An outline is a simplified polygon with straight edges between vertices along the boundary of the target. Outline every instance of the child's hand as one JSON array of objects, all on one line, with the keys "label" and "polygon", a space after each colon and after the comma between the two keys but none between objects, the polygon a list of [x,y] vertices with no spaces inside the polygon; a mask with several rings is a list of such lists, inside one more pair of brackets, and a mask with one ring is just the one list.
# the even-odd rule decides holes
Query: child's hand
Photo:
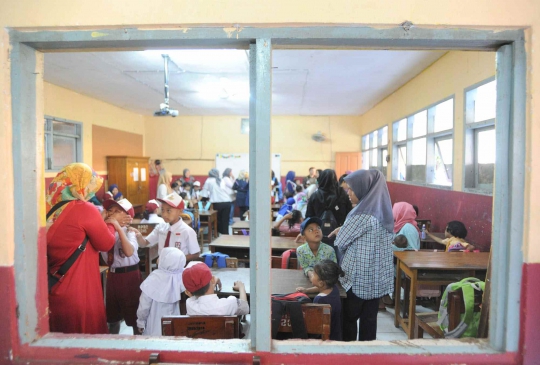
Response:
[{"label": "child's hand", "polygon": [[116,229],[120,228],[120,224],[119,223],[115,218],[111,217],[110,217],[105,220],[105,223],[112,224]]},{"label": "child's hand", "polygon": [[130,226],[128,227],[127,228],[128,232],[132,232],[135,233],[136,236],[142,236],[142,234],[137,229]]},{"label": "child's hand", "polygon": [[222,289],[222,284],[220,279],[218,278],[216,278],[215,291],[220,292]]},{"label": "child's hand", "polygon": [[296,292],[304,293],[305,295],[306,288],[302,287],[297,287],[296,290]]},{"label": "child's hand", "polygon": [[240,291],[242,288],[245,292],[245,286],[243,282],[241,281],[237,281],[235,282],[234,283],[233,290]]},{"label": "child's hand", "polygon": [[292,219],[292,213],[287,213],[283,218],[288,220],[291,219]]},{"label": "child's hand", "polygon": [[337,236],[338,232],[339,232],[341,227],[339,227],[337,228],[328,235],[328,238],[330,238],[334,236]]},{"label": "child's hand", "polygon": [[138,331],[141,335],[144,331],[144,328],[140,328],[139,326]]},{"label": "child's hand", "polygon": [[295,239],[295,243],[305,243],[305,240],[302,234],[299,234]]}]

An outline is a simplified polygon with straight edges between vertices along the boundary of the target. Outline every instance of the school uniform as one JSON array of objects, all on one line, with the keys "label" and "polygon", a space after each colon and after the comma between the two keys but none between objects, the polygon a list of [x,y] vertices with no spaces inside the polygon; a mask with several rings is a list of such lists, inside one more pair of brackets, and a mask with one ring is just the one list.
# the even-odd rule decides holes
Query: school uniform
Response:
[{"label": "school uniform", "polygon": [[158,255],[160,254],[164,247],[175,247],[181,250],[186,255],[195,254],[200,252],[200,250],[195,231],[190,227],[180,218],[179,221],[172,225],[168,223],[162,223],[155,227],[154,230],[145,238],[149,243],[149,247],[158,244]]},{"label": "school uniform", "polygon": [[139,269],[139,258],[137,253],[138,247],[136,236],[134,232],[128,232],[126,227],[123,227],[124,232],[133,248],[133,256],[127,257],[122,250],[122,244],[118,233],[115,233],[115,243],[112,249],[107,252],[102,252],[102,257],[109,266],[109,271],[107,275],[106,296],[106,314],[108,323],[113,323],[124,319],[127,326],[136,326],[137,313],[141,291],[139,287],[142,281],[141,273]]},{"label": "school uniform", "polygon": [[150,215],[149,213],[149,219],[142,219],[140,223],[143,224],[155,224],[164,223],[166,222],[162,219],[164,218],[159,217],[158,214],[151,213]]},{"label": "school uniform", "polygon": [[186,302],[187,315],[242,315],[249,314],[249,304],[245,301],[230,295],[228,298],[219,298],[215,293],[210,295],[204,295],[197,297],[188,298]]}]

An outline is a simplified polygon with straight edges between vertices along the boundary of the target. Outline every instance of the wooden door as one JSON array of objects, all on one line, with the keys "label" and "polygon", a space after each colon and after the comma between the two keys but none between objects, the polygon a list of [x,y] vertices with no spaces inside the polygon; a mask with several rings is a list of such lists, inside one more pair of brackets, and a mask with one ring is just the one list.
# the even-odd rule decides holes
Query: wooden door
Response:
[{"label": "wooden door", "polygon": [[362,160],[360,152],[336,152],[335,157],[335,168],[336,174],[338,178],[342,175],[348,170],[354,171],[360,169],[362,165]]}]

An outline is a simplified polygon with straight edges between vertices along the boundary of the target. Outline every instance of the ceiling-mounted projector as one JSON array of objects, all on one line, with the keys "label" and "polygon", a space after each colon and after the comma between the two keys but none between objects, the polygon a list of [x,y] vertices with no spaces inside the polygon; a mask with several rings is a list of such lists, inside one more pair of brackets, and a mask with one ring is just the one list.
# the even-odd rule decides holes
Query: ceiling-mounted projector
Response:
[{"label": "ceiling-mounted projector", "polygon": [[166,54],[162,54],[164,61],[164,86],[165,98],[164,103],[160,103],[160,110],[155,112],[153,116],[170,116],[175,117],[179,115],[178,110],[170,109],[169,104],[169,77],[168,66],[169,56]]}]

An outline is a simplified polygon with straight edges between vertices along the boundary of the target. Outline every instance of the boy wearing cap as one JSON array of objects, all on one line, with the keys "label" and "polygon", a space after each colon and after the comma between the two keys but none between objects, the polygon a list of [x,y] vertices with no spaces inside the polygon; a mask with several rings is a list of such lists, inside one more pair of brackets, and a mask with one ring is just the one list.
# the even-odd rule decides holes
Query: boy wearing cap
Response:
[{"label": "boy wearing cap", "polygon": [[317,217],[309,217],[304,220],[301,225],[301,237],[307,242],[297,248],[297,257],[300,265],[304,271],[304,273],[310,280],[313,273],[314,266],[318,263],[324,260],[331,260],[337,263],[337,258],[334,249],[330,246],[321,242],[323,235],[321,227],[322,223],[321,219]]},{"label": "boy wearing cap", "polygon": [[128,217],[134,218],[134,210],[132,204],[126,198],[118,201],[107,200],[102,203],[107,212],[106,222],[114,225],[116,230],[114,246],[107,252],[102,252],[102,257],[109,267],[109,271],[107,275],[106,294],[106,313],[110,334],[119,334],[121,320],[125,319],[126,325],[133,327],[133,334],[138,334],[136,323],[139,298],[141,293],[140,286],[142,280],[139,268],[139,258],[137,253],[138,245],[134,230],[129,229],[119,222],[125,222]]},{"label": "boy wearing cap", "polygon": [[216,285],[220,290],[221,284],[219,279],[213,276],[208,266],[203,263],[196,263],[186,268],[182,274],[182,280],[186,290],[186,294],[191,297],[187,299],[186,304],[187,315],[245,315],[249,313],[249,306],[245,289],[244,283],[240,281],[234,282],[233,290],[239,291],[239,298],[232,296],[220,299],[215,292]]},{"label": "boy wearing cap", "polygon": [[181,250],[185,254],[187,262],[195,259],[200,256],[200,250],[195,231],[184,222],[181,218],[184,207],[184,201],[179,195],[174,192],[161,199],[156,199],[162,203],[161,209],[162,217],[165,222],[158,225],[145,239],[140,232],[136,231],[136,236],[138,243],[141,247],[152,246],[158,243],[158,256],[165,247],[175,247]]}]

